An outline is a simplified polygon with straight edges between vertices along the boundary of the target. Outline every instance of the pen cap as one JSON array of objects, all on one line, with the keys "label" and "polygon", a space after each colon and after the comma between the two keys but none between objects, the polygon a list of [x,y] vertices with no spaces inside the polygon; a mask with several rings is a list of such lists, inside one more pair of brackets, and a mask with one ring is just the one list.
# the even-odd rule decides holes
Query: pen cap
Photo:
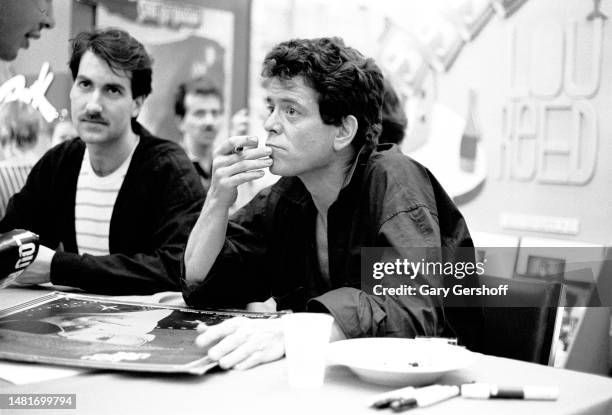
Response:
[{"label": "pen cap", "polygon": [[554,400],[558,399],[559,393],[559,388],[555,386],[524,386],[524,393],[525,399],[538,400]]},{"label": "pen cap", "polygon": [[490,396],[490,385],[483,383],[474,383],[468,384],[461,385],[461,396],[466,398],[483,399],[488,399]]}]

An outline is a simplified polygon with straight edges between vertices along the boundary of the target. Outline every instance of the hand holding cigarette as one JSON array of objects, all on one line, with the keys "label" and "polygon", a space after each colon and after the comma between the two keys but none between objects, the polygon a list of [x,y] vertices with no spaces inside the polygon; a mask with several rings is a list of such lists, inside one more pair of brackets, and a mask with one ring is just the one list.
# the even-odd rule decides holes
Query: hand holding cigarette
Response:
[{"label": "hand holding cigarette", "polygon": [[229,208],[237,198],[237,186],[258,179],[264,175],[263,169],[270,167],[273,161],[269,156],[273,153],[269,147],[258,147],[259,139],[254,136],[232,136],[218,147],[213,158],[211,186],[207,197],[217,201],[221,201],[223,206]]}]

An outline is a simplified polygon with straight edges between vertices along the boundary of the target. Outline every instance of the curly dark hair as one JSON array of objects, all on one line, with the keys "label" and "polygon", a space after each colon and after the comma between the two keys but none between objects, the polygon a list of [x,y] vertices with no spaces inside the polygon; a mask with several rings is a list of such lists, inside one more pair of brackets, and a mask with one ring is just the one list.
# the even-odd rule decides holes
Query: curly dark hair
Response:
[{"label": "curly dark hair", "polygon": [[390,82],[385,78],[384,85],[384,96],[382,112],[382,131],[379,140],[380,143],[394,143],[399,145],[403,141],[408,123],[406,115],[400,99]]},{"label": "curly dark hair", "polygon": [[376,145],[381,131],[381,111],[383,99],[383,74],[373,59],[364,57],[359,51],[345,45],[342,39],[335,37],[330,38],[304,39],[295,39],[280,43],[271,50],[264,59],[262,75],[266,79],[275,77],[283,80],[287,80],[299,76],[303,77],[305,84],[314,89],[318,95],[319,112],[324,123],[338,126],[347,115],[354,115],[358,122],[358,129],[352,144],[358,151],[363,145],[372,146]]},{"label": "curly dark hair", "polygon": [[100,29],[89,32],[81,32],[72,40],[72,50],[69,65],[74,80],[77,76],[82,56],[89,50],[106,62],[116,74],[121,75],[121,71],[128,72],[131,82],[131,90],[133,98],[144,97],[148,96],[152,90],[152,60],[141,43],[126,32],[119,29],[111,28],[107,29]]},{"label": "curly dark hair", "polygon": [[208,95],[216,96],[223,107],[223,96],[221,91],[217,85],[210,79],[206,77],[197,77],[187,82],[180,84],[175,95],[174,111],[176,115],[182,118],[184,117],[186,110],[184,101],[187,94]]}]

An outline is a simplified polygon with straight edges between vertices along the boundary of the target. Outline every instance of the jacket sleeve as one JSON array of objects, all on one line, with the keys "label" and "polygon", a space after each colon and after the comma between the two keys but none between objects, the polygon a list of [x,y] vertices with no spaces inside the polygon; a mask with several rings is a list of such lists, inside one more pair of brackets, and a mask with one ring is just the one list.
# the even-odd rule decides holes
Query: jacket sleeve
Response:
[{"label": "jacket sleeve", "polygon": [[267,300],[271,294],[266,268],[266,259],[268,252],[267,233],[270,227],[268,209],[268,200],[270,192],[269,187],[257,194],[248,204],[233,215],[228,223],[224,245],[213,266],[204,280],[194,284],[188,283],[184,277],[184,264],[182,264],[183,274],[181,278],[183,296],[187,305],[199,308],[244,308],[250,302]]},{"label": "jacket sleeve", "polygon": [[[344,287],[332,290],[311,300],[307,306],[310,311],[326,311],[332,314],[336,322],[348,338],[369,337],[398,337],[439,336],[443,328],[443,322],[439,313],[442,301],[438,296],[422,295],[419,291],[419,287],[425,285],[435,286],[440,282],[420,274],[414,279],[391,276],[383,277],[380,281],[385,288],[400,288],[407,285],[414,287],[414,294],[386,295],[374,295],[371,287],[367,287],[370,282],[362,279],[362,289],[351,287]],[[382,224],[377,235],[377,246],[392,248],[384,250],[386,254],[379,260],[383,262],[393,262],[397,259],[419,262],[423,259],[432,262],[439,260],[440,235],[437,218],[425,206],[418,206],[413,209],[397,213]]]},{"label": "jacket sleeve", "polygon": [[[6,232],[16,229],[23,229],[28,230],[37,234],[41,237],[40,243],[53,249],[57,246],[58,241],[57,235],[52,235],[48,232],[49,224],[47,214],[53,215],[51,209],[45,201],[48,193],[52,187],[52,182],[54,174],[49,173],[54,171],[53,166],[57,162],[54,151],[48,151],[35,165],[29,174],[25,184],[21,190],[10,198],[4,217],[0,221],[0,232]],[[46,208],[41,208],[41,206],[46,206]]]},{"label": "jacket sleeve", "polygon": [[170,290],[180,290],[180,264],[189,234],[203,205],[204,191],[193,168],[184,155],[180,157],[166,156],[160,154],[155,156],[159,159],[167,159],[154,171],[149,172],[147,183],[154,183],[146,190],[155,194],[152,198],[146,197],[147,202],[130,200],[143,209],[142,213],[147,219],[148,230],[142,235],[134,235],[129,223],[122,223],[120,227],[110,229],[118,233],[109,237],[114,238],[128,238],[135,246],[129,246],[130,252],[118,252],[103,256],[81,255],[65,252],[57,252],[52,260],[51,269],[51,280],[54,284],[78,287],[89,292],[120,295],[131,294],[144,294]]}]

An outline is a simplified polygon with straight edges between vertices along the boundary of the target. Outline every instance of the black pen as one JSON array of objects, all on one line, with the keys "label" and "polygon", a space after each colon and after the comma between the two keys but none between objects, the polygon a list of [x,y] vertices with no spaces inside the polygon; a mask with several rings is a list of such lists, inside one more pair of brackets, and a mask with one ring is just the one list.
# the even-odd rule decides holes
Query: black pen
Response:
[{"label": "black pen", "polygon": [[523,386],[500,386],[483,383],[475,383],[473,384],[466,384],[461,386],[461,393],[462,397],[474,399],[509,399],[532,400],[556,400],[559,395],[559,388],[554,386],[533,386],[529,385]]}]

